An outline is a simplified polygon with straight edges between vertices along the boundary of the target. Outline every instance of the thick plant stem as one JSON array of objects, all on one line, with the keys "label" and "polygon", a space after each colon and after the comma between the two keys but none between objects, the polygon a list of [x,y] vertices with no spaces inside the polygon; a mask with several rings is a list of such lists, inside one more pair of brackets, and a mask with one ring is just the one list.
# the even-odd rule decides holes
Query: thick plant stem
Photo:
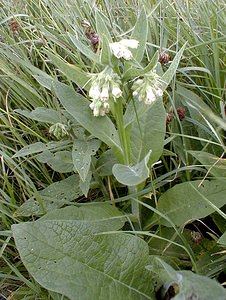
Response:
[{"label": "thick plant stem", "polygon": [[[117,99],[117,101],[115,105],[115,116],[119,135],[121,146],[123,150],[123,163],[127,165],[129,165],[130,161],[129,152],[129,147],[127,141],[126,134],[123,121],[123,107],[121,99]],[[131,199],[132,214],[135,216],[138,222],[137,226],[135,225],[136,230],[137,229],[141,229],[140,215],[140,211],[139,204],[138,202]],[[133,194],[137,192],[137,187],[135,186],[133,187],[128,187],[129,194]]]}]

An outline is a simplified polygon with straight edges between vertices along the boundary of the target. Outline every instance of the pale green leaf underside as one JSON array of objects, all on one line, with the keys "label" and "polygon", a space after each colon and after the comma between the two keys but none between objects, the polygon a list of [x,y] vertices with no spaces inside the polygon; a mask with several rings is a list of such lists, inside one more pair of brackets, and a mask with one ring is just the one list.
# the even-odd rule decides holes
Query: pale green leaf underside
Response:
[{"label": "pale green leaf underside", "polygon": [[113,174],[119,182],[128,186],[135,186],[141,183],[147,179],[150,173],[149,169],[147,165],[151,154],[151,150],[149,152],[142,161],[137,164],[134,166],[129,166],[120,164],[116,164],[114,165],[112,170]]},{"label": "pale green leaf underside", "polygon": [[[168,190],[159,198],[158,205],[158,210],[166,216],[171,219],[174,224],[180,226],[184,224],[188,221],[202,218],[207,216],[215,211],[216,209],[221,207],[226,204],[226,185],[225,180],[210,180],[212,181],[205,180],[201,185],[201,181],[184,182],[176,185],[172,188]],[[164,218],[160,219],[161,224],[168,226],[171,226]],[[159,217],[156,215],[154,215],[153,220],[157,221]]]},{"label": "pale green leaf underside", "polygon": [[25,266],[33,277],[45,288],[62,294],[73,300],[82,300],[99,299],[97,300],[116,299],[151,299],[151,279],[148,272],[145,268],[148,258],[148,246],[143,240],[137,237],[123,233],[103,234],[100,232],[105,231],[117,230],[122,227],[125,220],[123,216],[115,209],[111,207],[105,208],[98,207],[96,212],[95,206],[90,206],[90,210],[86,214],[86,207],[79,216],[80,208],[70,207],[52,213],[35,222],[29,223],[23,223],[12,226],[13,234],[22,260]]}]

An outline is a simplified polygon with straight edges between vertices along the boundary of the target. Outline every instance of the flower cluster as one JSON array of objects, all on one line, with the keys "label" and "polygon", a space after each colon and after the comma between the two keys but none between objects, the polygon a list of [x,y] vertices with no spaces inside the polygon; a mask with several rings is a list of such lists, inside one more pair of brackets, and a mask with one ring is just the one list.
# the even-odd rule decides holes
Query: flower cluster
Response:
[{"label": "flower cluster", "polygon": [[113,53],[116,58],[125,58],[123,59],[128,60],[132,59],[132,52],[127,48],[131,48],[135,49],[137,48],[139,43],[137,40],[133,39],[122,39],[121,41],[113,43],[110,43],[110,47]]},{"label": "flower cluster", "polygon": [[120,80],[119,76],[115,73],[114,73],[112,69],[108,67],[107,66],[104,70],[97,75],[93,76],[92,80],[91,81],[91,87],[89,91],[89,96],[92,100],[90,107],[93,111],[94,116],[103,116],[107,113],[109,112],[110,108],[109,100],[111,96],[115,99],[120,97],[122,94],[122,92],[120,88]]},{"label": "flower cluster", "polygon": [[144,75],[143,79],[137,79],[134,83],[132,87],[133,91],[133,96],[138,98],[139,101],[143,101],[146,104],[151,104],[157,100],[157,97],[161,97],[163,95],[163,91],[160,89],[161,84],[159,80],[160,77],[153,71],[149,73]]}]

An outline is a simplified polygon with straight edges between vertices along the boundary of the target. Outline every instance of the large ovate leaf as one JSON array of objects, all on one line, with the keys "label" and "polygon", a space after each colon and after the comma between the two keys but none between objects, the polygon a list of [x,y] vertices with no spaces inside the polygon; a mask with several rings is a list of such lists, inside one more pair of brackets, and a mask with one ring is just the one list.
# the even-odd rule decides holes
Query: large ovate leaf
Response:
[{"label": "large ovate leaf", "polygon": [[[146,155],[148,151],[152,150],[152,154],[150,160],[151,164],[157,161],[161,155],[163,151],[165,132],[165,121],[166,115],[164,107],[161,99],[158,99],[154,104],[150,106],[146,106],[146,110],[142,113],[138,113],[139,117],[138,121],[135,115],[131,127],[130,135],[131,157],[131,163],[137,163],[143,159]],[[132,119],[133,114],[131,114]],[[137,106],[138,108],[139,102]]]},{"label": "large ovate leaf", "polygon": [[35,222],[23,223],[12,226],[13,235],[22,260],[26,268],[36,281],[46,289],[60,293],[72,300],[76,299],[84,300],[97,299],[101,300],[112,299],[129,299],[134,300],[143,299],[152,299],[150,295],[152,292],[149,272],[144,268],[148,260],[148,247],[146,243],[138,237],[123,233],[110,232],[120,229],[123,225],[125,221],[125,217],[118,212],[116,208],[102,204],[101,206],[92,205],[80,208],[70,207],[52,212]]},{"label": "large ovate leaf", "polygon": [[47,211],[52,211],[53,209],[60,208],[66,204],[68,204],[82,195],[80,188],[80,182],[78,174],[74,174],[65,179],[54,183],[48,186],[42,190],[37,192],[39,194],[35,194],[19,207],[15,213],[15,216],[35,216],[44,214]]},{"label": "large ovate leaf", "polygon": [[102,117],[94,117],[92,111],[89,107],[90,102],[81,95],[77,93],[70,87],[64,84],[57,82],[55,82],[53,86],[57,96],[62,104],[69,113],[85,128],[96,137],[101,140],[109,146],[121,152],[121,149],[118,134],[113,124],[110,119],[106,116]]},{"label": "large ovate leaf", "polygon": [[[202,218],[207,216],[212,213],[219,208],[226,204],[226,184],[225,180],[212,180],[210,181],[206,180],[202,181],[198,180],[196,181],[186,182],[176,185],[172,188],[166,191],[159,199],[157,209],[163,214],[167,217],[176,225],[180,226],[184,224],[190,220],[194,220]],[[172,226],[167,220],[156,215],[154,215],[152,220],[167,226]]]},{"label": "large ovate leaf", "polygon": [[85,181],[89,171],[91,162],[91,158],[96,152],[100,146],[101,143],[102,142],[96,139],[93,139],[88,141],[76,140],[74,141],[72,151],[72,158],[75,170],[78,172],[82,181]]},{"label": "large ovate leaf", "polygon": [[114,165],[112,170],[113,174],[119,182],[128,186],[135,186],[143,182],[148,178],[150,171],[147,165],[151,154],[151,150],[149,152],[142,161],[137,164],[134,166],[129,166],[121,164],[116,164]]}]

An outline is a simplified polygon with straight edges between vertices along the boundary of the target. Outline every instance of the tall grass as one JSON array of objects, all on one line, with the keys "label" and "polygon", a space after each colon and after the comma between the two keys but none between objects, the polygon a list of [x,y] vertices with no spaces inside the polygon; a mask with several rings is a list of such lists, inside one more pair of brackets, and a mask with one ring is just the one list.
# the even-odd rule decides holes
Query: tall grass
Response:
[{"label": "tall grass", "polygon": [[[21,262],[10,231],[11,225],[29,219],[18,217],[14,214],[18,207],[39,190],[67,176],[55,172],[32,156],[28,158],[14,158],[13,155],[24,146],[40,141],[46,143],[56,139],[48,134],[48,125],[31,120],[15,113],[15,109],[33,110],[38,107],[53,108],[59,112],[60,104],[53,93],[39,84],[33,75],[38,75],[37,69],[55,78],[72,85],[71,81],[50,62],[46,50],[79,67],[85,71],[94,72],[100,71],[96,65],[85,58],[74,46],[68,37],[70,32],[91,48],[90,42],[85,35],[85,30],[81,25],[82,20],[88,20],[95,30],[94,12],[99,9],[112,31],[112,36],[122,36],[130,32],[142,7],[146,8],[149,29],[147,46],[145,53],[146,60],[150,61],[156,50],[167,51],[172,56],[187,42],[186,48],[181,61],[177,76],[171,84],[171,91],[165,99],[166,110],[176,112],[176,107],[183,104],[175,93],[178,84],[196,93],[214,113],[213,117],[207,118],[205,124],[193,119],[186,118],[186,126],[181,126],[177,116],[174,125],[168,127],[168,142],[167,149],[169,156],[162,156],[164,165],[155,169],[155,186],[143,191],[143,195],[154,190],[154,198],[157,199],[157,194],[165,191],[174,179],[181,182],[195,178],[203,178],[206,174],[205,166],[201,165],[196,159],[184,152],[193,149],[193,143],[197,141],[199,150],[211,149],[223,157],[225,152],[225,134],[214,122],[215,116],[225,119],[225,65],[226,57],[225,40],[225,1],[221,0],[191,1],[171,0],[148,1],[144,0],[112,1],[101,0],[97,1],[49,0],[10,1],[3,0],[0,6],[0,95],[1,99],[0,110],[0,187],[0,290],[2,294],[9,295],[10,299],[64,299],[60,295],[44,291],[29,275]],[[153,200],[147,200],[143,207],[144,215],[144,227],[149,228],[148,214]],[[218,275],[224,268],[215,269],[214,276]],[[118,203],[124,201],[123,195],[118,195]],[[173,234],[167,238],[170,244],[174,238]],[[160,235],[161,228],[156,230],[156,235]],[[202,129],[206,135],[196,133]],[[112,191],[116,190],[113,182]],[[196,132],[192,126],[199,128]],[[103,182],[108,190],[107,183]]]}]

